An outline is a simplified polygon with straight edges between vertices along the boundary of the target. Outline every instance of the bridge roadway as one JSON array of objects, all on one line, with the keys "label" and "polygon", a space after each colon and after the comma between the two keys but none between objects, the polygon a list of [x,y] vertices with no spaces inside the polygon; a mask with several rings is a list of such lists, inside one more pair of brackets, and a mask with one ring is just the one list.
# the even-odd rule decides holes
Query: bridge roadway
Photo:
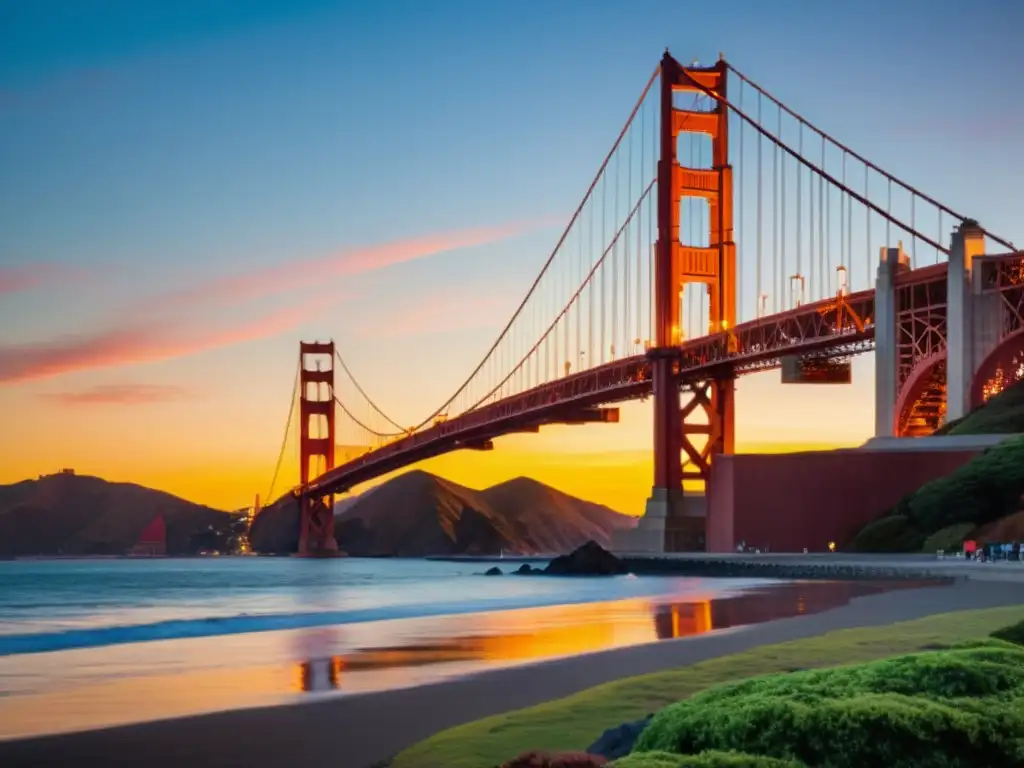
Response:
[{"label": "bridge roadway", "polygon": [[[649,355],[634,355],[562,377],[492,403],[483,404],[453,418],[397,440],[349,462],[340,465],[311,481],[306,492],[315,497],[346,491],[359,484],[417,462],[455,450],[478,447],[496,437],[522,431],[532,431],[543,425],[604,420],[596,407],[645,398],[652,394],[651,367]],[[674,351],[678,356],[678,379],[681,386],[710,378],[740,375],[777,367],[784,356],[818,354],[847,356],[867,351],[873,347],[874,290],[869,290],[806,304],[795,309],[739,324],[733,329],[687,341]],[[944,272],[934,279],[945,281]]]}]

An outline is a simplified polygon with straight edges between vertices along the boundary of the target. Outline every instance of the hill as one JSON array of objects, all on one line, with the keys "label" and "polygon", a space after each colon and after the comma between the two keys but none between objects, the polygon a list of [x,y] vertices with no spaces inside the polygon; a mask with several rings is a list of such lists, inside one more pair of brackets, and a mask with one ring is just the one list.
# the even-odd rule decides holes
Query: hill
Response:
[{"label": "hill", "polygon": [[96,477],[67,474],[58,474],[0,486],[0,556],[123,554],[135,544],[142,532],[157,514],[162,515],[167,523],[167,554],[189,554],[206,545],[213,525],[214,531],[227,530],[233,519],[226,513],[161,492],[132,484],[108,482]]},{"label": "hill", "polygon": [[946,423],[935,432],[936,435],[1004,434],[1013,434],[1024,433],[1024,382],[1018,382],[999,393],[961,418]]},{"label": "hill", "polygon": [[[875,552],[928,551],[957,549],[967,539],[1000,542],[1019,540],[1024,531],[1024,435],[1010,438],[986,450],[948,475],[928,482],[915,492],[907,495],[883,516],[863,528],[851,543],[854,550]],[[1024,432],[1024,382],[1017,382],[962,418],[945,425],[939,432],[952,435],[983,434],[1012,434]]]},{"label": "hill", "polygon": [[524,523],[532,552],[569,552],[590,539],[606,548],[610,546],[611,531],[634,527],[635,518],[620,514],[607,507],[576,498],[530,478],[519,477],[480,491],[481,497],[501,516]]},{"label": "hill", "polygon": [[[411,557],[454,554],[522,554],[566,552],[591,539],[609,547],[612,531],[633,526],[634,519],[602,506],[572,497],[534,480],[518,478],[478,492],[419,470],[398,476],[364,494],[336,506],[336,537],[342,550],[354,556],[400,556]],[[253,523],[249,538],[255,552],[294,552],[297,547],[298,507],[294,500],[284,499],[270,506]]]}]

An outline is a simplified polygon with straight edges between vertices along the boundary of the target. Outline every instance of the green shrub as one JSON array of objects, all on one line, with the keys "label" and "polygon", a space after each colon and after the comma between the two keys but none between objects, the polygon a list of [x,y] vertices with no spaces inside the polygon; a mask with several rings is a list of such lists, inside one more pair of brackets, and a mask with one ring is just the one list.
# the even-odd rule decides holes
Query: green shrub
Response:
[{"label": "green shrub", "polygon": [[881,518],[870,523],[861,530],[853,540],[851,547],[854,551],[875,553],[920,551],[925,540],[925,535],[915,528],[906,516],[897,514]]},{"label": "green shrub", "polygon": [[1024,758],[1024,649],[992,641],[979,645],[911,655],[861,665],[764,677],[717,687],[661,710],[642,734],[633,753],[662,751],[686,755],[726,749],[796,761],[821,768],[858,768],[865,765],[891,768],[1012,766]]},{"label": "green shrub", "polygon": [[930,481],[920,488],[911,500],[908,521],[915,529],[934,532],[961,523],[981,526],[1017,511],[1024,488],[1024,436],[1010,439],[985,451],[947,476]]},{"label": "green shrub", "polygon": [[1024,382],[1018,382],[992,398],[960,419],[952,421],[936,432],[936,434],[963,435],[970,434],[1012,434],[1024,432]]},{"label": "green shrub", "polygon": [[976,526],[972,523],[958,523],[940,530],[930,535],[925,541],[922,548],[924,552],[931,553],[940,550],[947,552],[960,551],[966,538]]},{"label": "green shrub", "polygon": [[991,637],[1021,646],[1024,646],[1024,620],[1015,624],[1002,628],[991,633]]},{"label": "green shrub", "polygon": [[683,755],[661,752],[635,753],[611,763],[608,768],[806,768],[803,763],[792,760],[783,760],[735,752],[707,751],[697,755]]}]

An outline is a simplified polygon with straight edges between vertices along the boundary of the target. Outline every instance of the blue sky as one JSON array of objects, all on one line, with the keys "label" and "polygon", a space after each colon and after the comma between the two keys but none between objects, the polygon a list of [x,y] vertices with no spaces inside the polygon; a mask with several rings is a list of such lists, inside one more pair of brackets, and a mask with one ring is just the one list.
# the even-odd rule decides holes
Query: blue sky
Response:
[{"label": "blue sky", "polygon": [[[89,334],[110,327],[196,333],[222,322],[254,322],[265,311],[288,312],[308,302],[318,309],[284,333],[154,362],[116,366],[0,385],[0,409],[18,413],[12,428],[31,446],[11,472],[43,471],[62,461],[37,433],[68,427],[79,444],[66,460],[113,453],[111,430],[170,466],[182,459],[182,441],[223,417],[246,423],[218,428],[210,454],[256,457],[275,450],[298,337],[335,337],[367,386],[404,418],[414,418],[465,375],[531,281],[560,232],[550,223],[568,218],[666,45],[682,61],[712,62],[719,52],[794,108],[879,164],[1000,232],[1019,239],[1019,180],[1024,174],[1024,66],[1016,42],[1024,11],[1014,0],[870,2],[846,5],[795,0],[731,2],[397,2],[122,0],[0,2],[0,270],[49,269],[35,288],[0,296],[2,344],[44,344],[70,333]],[[267,297],[254,304],[225,302],[143,323],[141,311],[166,292],[252,271],[327,257],[348,248],[525,221],[521,234]],[[760,438],[806,439],[820,429],[820,419],[776,422],[763,413],[837,395],[782,393],[767,379],[750,381],[746,423]],[[62,412],[42,398],[115,385],[169,385],[196,396],[195,400]],[[475,322],[403,340],[381,327],[382,318],[449,301],[465,303]],[[870,428],[869,360],[857,363],[861,383],[842,396],[852,416],[835,428],[841,439]],[[645,445],[643,419],[612,442]],[[137,465],[110,456],[123,474]],[[409,369],[418,371],[415,392],[407,385]]]}]

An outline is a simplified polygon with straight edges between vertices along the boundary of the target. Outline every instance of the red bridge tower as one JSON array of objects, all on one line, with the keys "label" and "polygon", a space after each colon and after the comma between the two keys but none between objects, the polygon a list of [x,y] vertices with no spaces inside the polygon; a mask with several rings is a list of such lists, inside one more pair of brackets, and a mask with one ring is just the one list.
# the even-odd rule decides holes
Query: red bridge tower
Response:
[{"label": "red bridge tower", "polygon": [[338,549],[334,536],[333,495],[322,498],[313,497],[305,491],[310,480],[333,468],[335,464],[334,341],[323,343],[300,343],[299,382],[301,516],[298,552],[300,556],[329,556],[337,553]]},{"label": "red bridge tower", "polygon": [[[703,331],[715,333],[734,327],[736,312],[736,260],[733,226],[732,170],[728,158],[728,108],[720,99],[712,111],[691,111],[675,107],[675,93],[710,94],[726,98],[726,66],[724,60],[709,68],[684,68],[666,51],[660,66],[660,158],[658,168],[658,239],[655,249],[655,340],[649,355],[652,360],[654,419],[654,484],[642,524],[645,549],[679,551],[704,549],[707,503],[698,496],[683,496],[683,479],[700,481],[706,491],[712,455],[734,451],[734,378],[684,382],[685,399],[680,398],[679,367],[683,287],[688,283],[705,284],[709,299],[709,327]],[[686,197],[706,199],[709,213],[708,245],[683,244],[680,239],[681,202]],[[684,133],[701,133],[711,136],[712,168],[683,168],[677,160],[677,138]],[[706,442],[695,441],[696,436],[704,436]]]}]

